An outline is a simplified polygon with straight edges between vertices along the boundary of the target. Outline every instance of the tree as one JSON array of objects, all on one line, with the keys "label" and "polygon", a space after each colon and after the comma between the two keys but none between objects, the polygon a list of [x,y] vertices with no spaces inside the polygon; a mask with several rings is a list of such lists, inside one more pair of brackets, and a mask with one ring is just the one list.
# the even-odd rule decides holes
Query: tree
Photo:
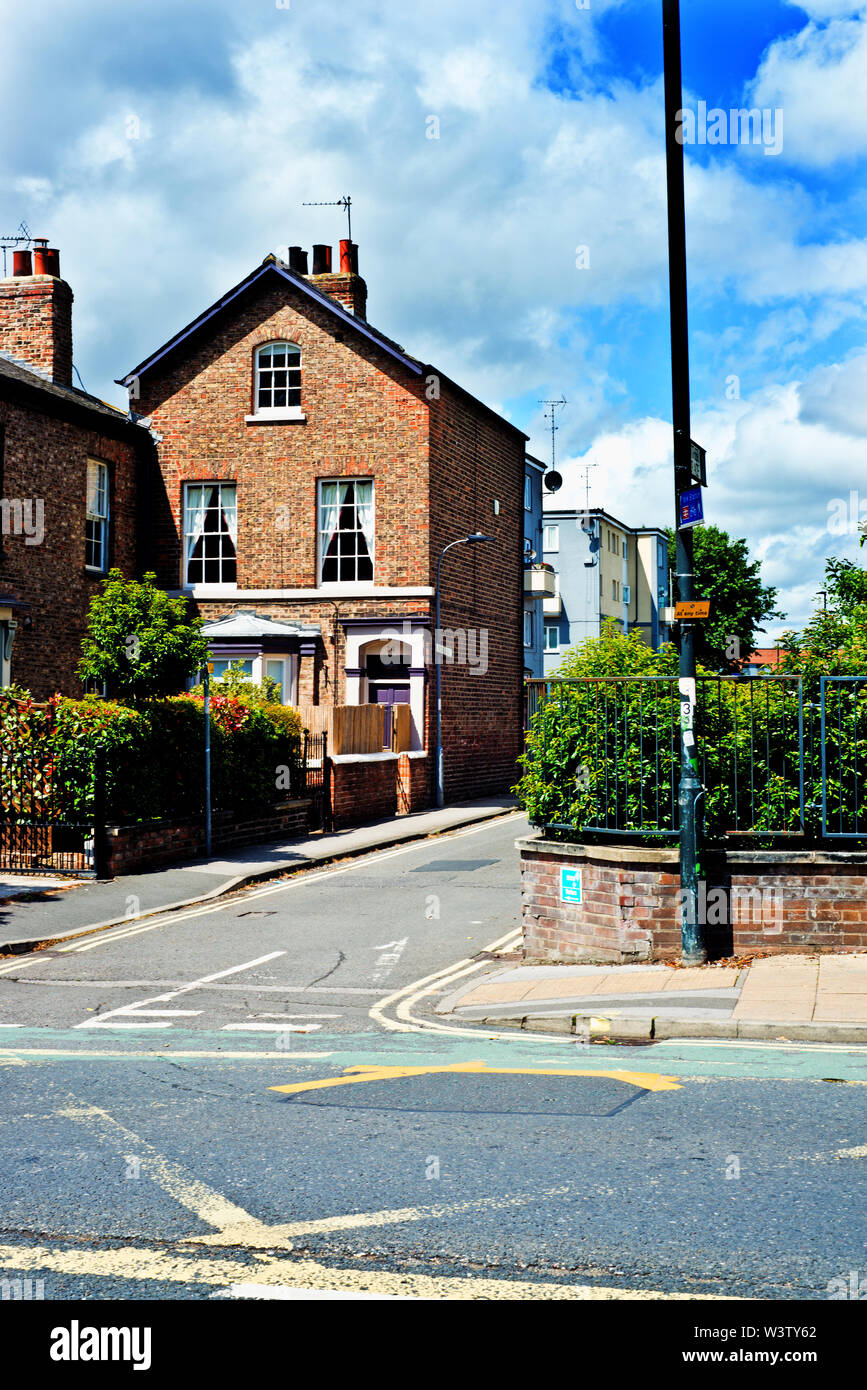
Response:
[{"label": "tree", "polygon": [[[761,584],[760,561],[750,562],[747,542],[741,539],[734,540],[724,531],[713,525],[694,528],[694,551],[695,597],[710,600],[710,617],[696,624],[696,660],[712,671],[736,670],[739,658],[746,658],[755,649],[757,633],[761,631],[766,620],[785,617],[776,608],[777,589]],[[668,556],[672,574],[676,571],[674,531],[668,529]]]},{"label": "tree", "polygon": [[800,674],[806,678],[808,692],[812,695],[818,690],[818,680],[821,675],[862,675],[867,669],[867,571],[847,559],[828,558],[825,567],[825,606],[815,612],[811,620],[800,633],[786,632],[781,640],[785,650],[784,668],[787,673]]},{"label": "tree", "polygon": [[207,641],[202,632],[202,619],[190,616],[185,598],[171,598],[156,586],[156,575],[148,572],[141,581],[124,579],[119,569],[112,569],[89,605],[87,633],[82,643],[82,656],[76,669],[80,679],[106,687],[111,695],[135,701],[169,696],[182,690],[188,678],[199,671],[207,658]]}]

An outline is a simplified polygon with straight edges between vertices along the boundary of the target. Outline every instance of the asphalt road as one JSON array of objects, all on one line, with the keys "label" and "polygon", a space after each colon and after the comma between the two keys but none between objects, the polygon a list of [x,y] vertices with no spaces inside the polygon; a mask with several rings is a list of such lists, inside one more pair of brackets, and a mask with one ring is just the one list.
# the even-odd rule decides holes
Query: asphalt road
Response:
[{"label": "asphalt road", "polygon": [[445,1025],[432,1013],[436,997],[453,989],[449,966],[477,969],[476,954],[517,930],[519,903],[515,838],[524,823],[512,818],[247,892],[218,906],[118,929],[0,965],[0,1051],[5,1102],[0,1113],[0,1278],[33,1280],[30,1291],[51,1299],[279,1297],[304,1288],[361,1294],[483,1298],[626,1297],[828,1299],[836,1280],[867,1279],[864,1213],[866,1056],[859,1048],[689,1043],[614,1048]]}]

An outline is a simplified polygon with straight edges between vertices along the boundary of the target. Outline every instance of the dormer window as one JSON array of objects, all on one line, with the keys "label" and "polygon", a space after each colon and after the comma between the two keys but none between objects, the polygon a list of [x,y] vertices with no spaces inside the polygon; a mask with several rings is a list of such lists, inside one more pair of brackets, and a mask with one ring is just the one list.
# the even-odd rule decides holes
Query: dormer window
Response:
[{"label": "dormer window", "polygon": [[264,345],[256,349],[254,361],[254,414],[247,417],[248,422],[261,422],[269,420],[304,420],[301,410],[301,348],[290,342],[277,342]]}]

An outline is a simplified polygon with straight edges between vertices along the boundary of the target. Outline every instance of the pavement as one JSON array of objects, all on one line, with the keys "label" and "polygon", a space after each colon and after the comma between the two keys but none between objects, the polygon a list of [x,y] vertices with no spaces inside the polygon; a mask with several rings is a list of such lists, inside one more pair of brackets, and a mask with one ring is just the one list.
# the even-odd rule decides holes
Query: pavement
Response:
[{"label": "pavement", "polygon": [[856,954],[780,955],[756,959],[742,967],[723,964],[696,967],[585,965],[500,967],[450,993],[437,1004],[436,1013],[463,1020],[587,1038],[609,1037],[621,1041],[648,1041],[671,1038],[702,1038],[867,1043],[867,953]]},{"label": "pavement", "polygon": [[492,797],[455,804],[445,808],[383,819],[342,831],[243,847],[228,856],[195,860],[109,880],[77,879],[42,876],[8,875],[0,878],[0,956],[30,950],[35,944],[56,941],[214,899],[255,882],[296,872],[318,864],[350,858],[416,839],[422,839],[514,812],[517,806],[511,797]]}]

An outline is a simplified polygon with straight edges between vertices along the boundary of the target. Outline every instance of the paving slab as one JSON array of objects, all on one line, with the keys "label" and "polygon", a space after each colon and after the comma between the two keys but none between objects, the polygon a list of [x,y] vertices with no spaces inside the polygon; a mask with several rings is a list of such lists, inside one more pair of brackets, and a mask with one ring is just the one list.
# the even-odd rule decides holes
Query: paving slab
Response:
[{"label": "paving slab", "polygon": [[678,1036],[765,1039],[785,1037],[867,1044],[867,953],[856,956],[794,956],[762,958],[745,967],[711,966],[677,969],[655,966],[574,966],[497,968],[469,987],[465,984],[439,1001],[435,1011],[460,1019],[542,1031],[556,1023],[560,1030],[603,1032],[614,1039],[640,1036],[674,1038]]}]

